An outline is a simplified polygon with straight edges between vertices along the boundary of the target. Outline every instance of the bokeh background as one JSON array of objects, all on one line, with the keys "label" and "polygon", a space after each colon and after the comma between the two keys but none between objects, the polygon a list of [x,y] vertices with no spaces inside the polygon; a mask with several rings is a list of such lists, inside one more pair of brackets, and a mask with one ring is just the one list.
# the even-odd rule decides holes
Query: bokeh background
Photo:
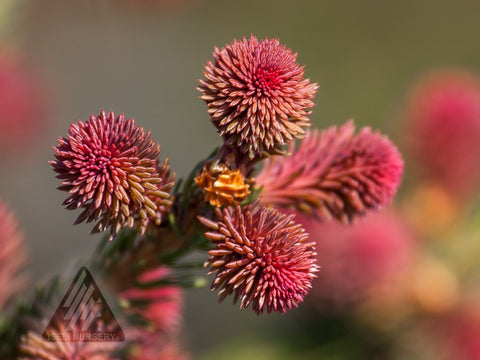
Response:
[{"label": "bokeh background", "polygon": [[[480,2],[471,0],[339,1],[312,0],[308,1],[263,0],[249,1],[190,0],[110,0],[0,0],[0,47],[18,55],[36,76],[47,105],[47,116],[32,120],[41,122],[35,129],[35,136],[26,136],[24,144],[14,150],[6,149],[1,155],[0,195],[17,214],[26,236],[30,259],[27,269],[33,285],[55,274],[69,271],[80,259],[89,257],[100,237],[89,235],[89,225],[72,226],[76,215],[61,208],[64,195],[54,189],[58,184],[48,163],[53,156],[51,147],[73,121],[87,118],[103,109],[126,114],[151,131],[181,178],[220,141],[206,113],[206,107],[195,90],[204,65],[211,57],[213,48],[251,34],[260,38],[275,37],[298,54],[299,63],[305,65],[307,77],[320,84],[312,119],[314,126],[322,128],[354,118],[358,126],[369,125],[390,136],[403,149],[406,136],[401,114],[408,89],[418,76],[433,68],[448,66],[464,67],[474,71],[480,71],[480,49],[478,45]],[[270,359],[282,358],[277,347],[256,340],[280,329],[286,337],[303,331],[302,308],[282,316],[273,315],[258,317],[229,303],[217,304],[216,297],[206,288],[186,292],[185,344],[195,359],[231,359],[252,357]],[[404,187],[408,186],[410,166],[407,160]],[[243,351],[232,352],[232,346]]]}]

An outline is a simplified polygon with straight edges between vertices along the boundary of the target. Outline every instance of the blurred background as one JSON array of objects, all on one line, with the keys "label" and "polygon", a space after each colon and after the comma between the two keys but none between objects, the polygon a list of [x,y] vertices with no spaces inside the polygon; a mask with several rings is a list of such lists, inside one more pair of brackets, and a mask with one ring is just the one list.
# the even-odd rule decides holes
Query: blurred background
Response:
[{"label": "blurred background", "polygon": [[[461,253],[478,254],[478,246],[468,247],[478,234],[453,215],[448,187],[424,192],[422,172],[408,160],[417,156],[410,149],[410,135],[405,113],[411,88],[418,78],[436,68],[455,67],[474,73],[480,71],[480,49],[478,45],[480,2],[471,0],[411,0],[388,2],[379,0],[311,1],[260,0],[254,1],[184,0],[92,0],[76,1],[54,0],[0,0],[0,51],[5,79],[20,89],[0,88],[0,105],[22,120],[14,124],[0,123],[0,139],[4,139],[0,155],[0,196],[17,215],[25,236],[29,254],[27,269],[32,285],[55,274],[69,271],[80,259],[89,257],[100,237],[89,235],[89,225],[73,225],[76,214],[62,209],[63,194],[55,190],[58,184],[48,163],[58,136],[64,136],[70,123],[97,114],[103,109],[134,117],[140,125],[152,131],[153,137],[162,145],[162,156],[168,156],[179,177],[183,176],[220,141],[195,88],[213,49],[245,36],[277,38],[298,54],[298,62],[305,66],[307,77],[320,85],[312,118],[315,127],[324,128],[354,118],[358,127],[370,125],[388,135],[398,145],[407,162],[404,181],[394,207],[405,214],[406,230],[424,238],[449,236],[448,245],[431,252],[440,254],[467,248]],[[322,354],[325,359],[355,359],[360,357],[342,355],[341,349],[355,347],[367,321],[355,320],[366,312],[372,317],[384,316],[356,302],[354,316],[335,305],[316,310],[316,301],[308,301],[286,315],[255,316],[251,311],[240,310],[228,301],[220,305],[207,288],[187,292],[184,324],[185,346],[195,359],[287,359],[292,358],[313,359]],[[426,280],[417,287],[454,275],[428,256]],[[449,230],[437,236],[444,223],[432,223],[428,231],[415,229],[420,219],[427,221],[446,215]],[[382,329],[395,327],[391,312],[387,311],[382,326],[374,325],[372,334],[398,334]],[[428,213],[422,206],[431,202],[439,206],[439,200],[447,214]],[[370,359],[386,359],[378,344],[373,344]],[[477,214],[470,201],[462,214]],[[400,277],[411,273],[411,267],[403,266]],[[313,314],[317,314],[325,326],[316,326]],[[418,329],[402,336],[413,340]],[[348,327],[358,329],[355,336],[344,330]],[[467,196],[472,200],[478,193],[478,187]],[[434,271],[439,268],[447,273],[443,278]],[[480,344],[476,343],[478,356],[470,359],[480,359]],[[473,276],[468,283],[480,286]],[[398,354],[409,353],[401,345]],[[456,279],[450,288],[458,289]],[[421,327],[431,325],[428,318]],[[319,261],[323,267],[321,251]]]}]

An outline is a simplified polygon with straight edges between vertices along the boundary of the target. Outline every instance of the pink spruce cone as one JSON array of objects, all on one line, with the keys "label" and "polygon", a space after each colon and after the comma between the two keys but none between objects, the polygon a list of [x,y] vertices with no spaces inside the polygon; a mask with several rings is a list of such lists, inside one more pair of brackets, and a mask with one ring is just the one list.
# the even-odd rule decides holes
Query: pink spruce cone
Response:
[{"label": "pink spruce cone", "polygon": [[254,311],[258,314],[274,311],[284,313],[301,302],[311,287],[311,283],[318,269],[313,243],[307,243],[308,235],[302,227],[293,221],[293,216],[284,215],[273,208],[252,205],[242,209],[241,207],[216,209],[218,221],[200,218],[201,222],[211,230],[204,235],[216,244],[216,248],[209,251],[210,257],[204,266],[211,266],[210,274],[216,273],[211,290],[219,289],[219,301],[223,301],[228,295],[234,293],[234,302],[240,301],[240,308],[246,308],[251,304]]},{"label": "pink spruce cone", "polygon": [[[162,333],[177,334],[179,330],[181,322],[181,315],[183,304],[183,295],[182,291],[178,286],[161,286],[145,289],[134,287],[123,292],[120,296],[128,300],[141,300],[146,302],[145,306],[140,310],[140,314],[147,320],[151,322],[155,330],[162,332]],[[139,277],[138,282],[142,284],[164,279],[171,272],[165,267],[161,266],[156,269],[148,271]]]},{"label": "pink spruce cone", "polygon": [[410,99],[407,109],[408,133],[408,139],[412,139],[411,144],[414,159],[418,161],[421,168],[430,178],[444,186],[452,193],[462,199],[471,195],[480,188],[480,133],[480,81],[471,73],[459,71],[436,71],[420,80],[410,95]]},{"label": "pink spruce cone", "polygon": [[15,152],[26,148],[38,138],[40,132],[45,126],[47,110],[45,92],[45,90],[39,80],[32,71],[25,66],[14,56],[5,51],[0,51],[0,149]]},{"label": "pink spruce cone", "polygon": [[338,129],[334,126],[322,132],[310,131],[295,151],[293,143],[290,148],[291,156],[274,156],[265,160],[263,168],[256,180],[257,186],[264,188],[260,196],[260,202],[286,208],[295,208],[302,212],[313,214],[322,220],[334,218],[344,222],[351,222],[356,217],[365,215],[369,210],[377,210],[389,204],[398,189],[403,171],[403,162],[400,154],[389,139],[364,127],[358,135],[354,135],[355,128],[353,122],[349,121]]},{"label": "pink spruce cone", "polygon": [[205,79],[200,81],[198,89],[201,93],[201,97],[207,104],[212,121],[225,141],[233,147],[237,147],[251,158],[267,153],[275,153],[283,145],[296,138],[303,137],[305,132],[303,128],[309,126],[309,109],[314,106],[313,100],[318,86],[310,83],[309,79],[304,79],[304,68],[299,66],[296,61],[296,55],[279,43],[277,39],[265,39],[259,42],[252,34],[249,40],[235,41],[221,49],[214,48],[214,62],[207,62],[204,73]]},{"label": "pink spruce cone", "polygon": [[388,286],[394,287],[402,281],[402,276],[406,273],[412,259],[414,242],[412,234],[401,218],[394,213],[380,213],[369,215],[362,221],[347,227],[336,222],[322,223],[313,218],[301,214],[297,215],[298,222],[302,224],[315,242],[317,251],[322,255],[322,270],[313,284],[312,299],[314,303],[323,300],[340,307],[357,302],[368,297],[374,289],[383,289],[388,290]]},{"label": "pink spruce cone", "polygon": [[[127,357],[118,355],[128,350],[128,359],[135,360],[149,360],[153,359],[172,360],[187,360],[190,358],[181,351],[179,345],[173,340],[165,337],[157,331],[145,327],[125,328],[127,335],[126,342],[77,342],[47,341],[41,335],[46,326],[46,321],[33,325],[39,328],[37,329],[29,330],[26,335],[22,336],[19,349],[21,354],[19,360],[28,360],[30,359],[41,360],[116,360],[124,359]],[[57,328],[61,334],[65,331],[63,326],[58,325]],[[81,332],[81,328],[77,330],[73,329],[73,332]]]},{"label": "pink spruce cone", "polygon": [[145,133],[144,129],[136,125],[134,119],[128,119],[122,114],[115,118],[113,111],[107,116],[103,110],[97,118],[93,114],[88,121],[70,125],[68,137],[58,139],[59,146],[54,147],[56,160],[50,162],[59,179],[63,180],[59,190],[69,191],[70,196],[63,202],[67,209],[83,208],[75,223],[97,221],[92,232],[109,230],[112,239],[122,227],[136,228],[143,234],[150,223],[158,225],[162,222],[164,215],[171,203],[171,197],[169,192],[174,183],[169,174],[168,162],[159,165],[158,158],[160,147],[150,137],[150,132]]},{"label": "pink spruce cone", "polygon": [[430,334],[434,334],[438,343],[438,347],[445,356],[441,359],[456,360],[475,360],[480,359],[480,307],[476,304],[465,304],[456,309],[433,323],[434,328],[429,330]]},{"label": "pink spruce cone", "polygon": [[16,218],[1,200],[0,203],[0,311],[12,297],[15,294],[21,289],[24,284],[24,280],[21,275],[21,271],[26,259],[23,234],[20,232]]},{"label": "pink spruce cone", "polygon": [[132,360],[150,360],[154,359],[163,360],[188,360],[191,358],[182,350],[180,345],[175,341],[166,341],[156,333],[153,333],[147,329],[140,329],[142,336],[142,340],[139,342],[138,346],[133,349],[129,359]]},{"label": "pink spruce cone", "polygon": [[[21,360],[90,360],[120,360],[120,357],[113,355],[115,351],[117,351],[123,348],[124,343],[120,342],[94,342],[48,341],[43,338],[42,334],[49,321],[45,318],[31,325],[32,329],[22,336],[19,347],[21,356],[18,358]],[[56,328],[60,334],[68,331],[60,321]],[[72,329],[68,329],[74,333],[80,333],[82,329],[76,326]]]},{"label": "pink spruce cone", "polygon": [[[166,285],[160,285],[148,289],[144,289],[137,287],[133,287],[120,294],[121,297],[130,301],[137,301],[144,302],[144,305],[135,305],[132,309],[151,324],[147,326],[135,327],[127,330],[127,337],[136,340],[131,353],[132,360],[163,359],[179,360],[188,359],[188,356],[181,351],[178,339],[179,334],[180,336],[181,315],[183,304],[183,292],[178,286]],[[161,266],[155,269],[145,272],[138,279],[139,284],[144,284],[165,279],[170,273],[168,268]]]}]

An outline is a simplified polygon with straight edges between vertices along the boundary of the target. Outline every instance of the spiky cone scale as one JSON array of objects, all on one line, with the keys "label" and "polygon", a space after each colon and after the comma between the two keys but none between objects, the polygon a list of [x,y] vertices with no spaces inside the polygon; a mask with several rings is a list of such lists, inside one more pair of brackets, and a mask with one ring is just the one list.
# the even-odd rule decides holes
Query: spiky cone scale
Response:
[{"label": "spiky cone scale", "polygon": [[305,130],[310,124],[309,116],[314,105],[313,101],[318,85],[304,78],[304,68],[299,66],[296,61],[297,55],[279,43],[278,39],[265,39],[259,42],[253,34],[250,39],[236,40],[220,49],[214,48],[214,62],[209,61],[205,67],[204,76],[198,88],[202,99],[206,102],[211,120],[227,144],[234,148],[238,148],[252,159],[264,156],[264,153],[278,153],[282,146],[297,138],[303,137]]},{"label": "spiky cone scale", "polygon": [[223,301],[227,296],[234,294],[234,304],[240,299],[240,308],[247,308],[251,303],[253,311],[258,314],[274,312],[284,313],[300,303],[311,287],[311,283],[318,269],[314,247],[314,243],[307,242],[308,235],[301,226],[295,223],[292,216],[285,215],[270,207],[259,207],[255,204],[244,208],[236,207],[216,208],[217,222],[200,216],[199,220],[210,230],[204,234],[215,244],[216,248],[209,251],[210,256],[205,266],[211,268],[208,274],[215,274],[215,278],[211,286],[212,291],[219,289],[219,301]]},{"label": "spiky cone scale", "polygon": [[352,222],[355,218],[363,216],[372,210],[377,210],[389,204],[398,189],[403,171],[403,160],[395,145],[386,137],[365,127],[356,136],[353,121],[349,121],[339,128],[333,127],[321,132],[315,130],[309,133],[297,148],[292,144],[290,148],[291,156],[281,157],[275,156],[265,160],[263,168],[256,178],[257,187],[263,187],[259,202],[286,208],[295,208],[302,212],[313,215],[322,220],[337,219],[345,223]]},{"label": "spiky cone scale", "polygon": [[58,188],[70,194],[63,204],[69,210],[80,208],[84,211],[76,218],[75,224],[83,222],[97,222],[92,232],[109,230],[112,239],[122,227],[138,228],[142,234],[150,222],[161,223],[160,209],[170,206],[172,201],[169,192],[172,186],[172,179],[161,177],[159,171],[166,172],[158,162],[160,147],[150,136],[150,132],[145,133],[144,129],[136,125],[135,120],[126,118],[122,113],[116,118],[113,112],[107,115],[102,111],[98,117],[92,115],[88,121],[71,124],[67,138],[58,138],[58,146],[54,148],[56,160],[49,162],[63,184]]},{"label": "spiky cone scale", "polygon": [[247,198],[250,193],[249,185],[244,178],[239,169],[234,170],[230,170],[226,164],[215,162],[212,164],[206,164],[194,179],[196,184],[204,193],[205,197],[205,201],[216,207],[237,205]]},{"label": "spiky cone scale", "polygon": [[158,191],[168,194],[168,198],[156,196],[149,196],[149,199],[155,204],[156,208],[155,216],[140,217],[139,221],[136,222],[136,227],[140,234],[145,234],[148,230],[149,226],[157,226],[164,222],[166,215],[170,212],[174,197],[170,194],[175,184],[176,174],[175,172],[172,173],[170,169],[169,159],[167,158],[161,163],[157,158],[156,166],[158,177],[163,180],[158,185]]}]

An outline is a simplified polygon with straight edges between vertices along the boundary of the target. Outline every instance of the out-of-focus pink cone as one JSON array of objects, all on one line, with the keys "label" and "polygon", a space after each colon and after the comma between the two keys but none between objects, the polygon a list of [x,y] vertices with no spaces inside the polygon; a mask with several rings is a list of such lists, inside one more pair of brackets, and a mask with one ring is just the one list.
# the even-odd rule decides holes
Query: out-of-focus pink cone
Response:
[{"label": "out-of-focus pink cone", "polygon": [[370,214],[366,219],[350,226],[343,226],[337,223],[321,223],[312,218],[307,218],[301,215],[297,217],[299,222],[304,224],[311,237],[317,244],[316,246],[321,270],[313,284],[311,301],[332,303],[341,307],[347,304],[355,303],[368,297],[375,288],[394,286],[400,281],[402,274],[407,272],[413,249],[413,240],[409,231],[400,218],[392,213]]},{"label": "out-of-focus pink cone", "polygon": [[432,72],[420,80],[412,90],[406,112],[408,127],[407,138],[410,142],[412,153],[412,159],[417,160],[421,170],[430,179],[443,185],[453,194],[463,199],[471,195],[480,188],[480,132],[480,83],[476,76],[465,71],[445,70]]},{"label": "out-of-focus pink cone", "polygon": [[480,359],[480,307],[477,305],[466,305],[455,310],[443,317],[438,321],[433,322],[434,328],[428,329],[431,335],[433,333],[437,344],[437,348],[444,357],[441,357],[442,360],[476,360]]},{"label": "out-of-focus pink cone", "polygon": [[[145,302],[144,306],[138,305],[131,308],[138,313],[146,320],[150,323],[149,325],[132,327],[127,330],[127,337],[136,339],[134,342],[131,353],[132,360],[147,360],[151,359],[180,360],[185,360],[189,358],[181,349],[178,337],[180,332],[181,318],[181,313],[183,306],[183,292],[179,287],[170,285],[160,285],[148,289],[132,288],[125,291],[120,296],[130,301],[140,300]],[[161,266],[153,270],[148,271],[141,275],[138,280],[141,284],[158,281],[166,278],[170,273],[168,268]]]},{"label": "out-of-focus pink cone", "polygon": [[[142,300],[146,301],[146,305],[140,308],[140,313],[144,318],[152,323],[154,329],[164,333],[177,334],[181,323],[181,313],[183,306],[183,291],[177,286],[167,285],[169,286],[158,286],[147,289],[135,288],[127,289],[120,296],[128,300]],[[139,278],[139,283],[148,283],[163,279],[171,272],[165,267],[161,266],[156,269],[144,273]]]},{"label": "out-of-focus pink cone", "polygon": [[26,259],[26,255],[23,240],[23,234],[19,231],[17,220],[13,214],[0,199],[0,310],[24,284],[24,280],[20,273]]},{"label": "out-of-focus pink cone", "polygon": [[[87,360],[120,360],[120,357],[114,355],[116,351],[122,348],[123,342],[118,342],[76,341],[63,341],[61,340],[51,341],[44,339],[42,334],[48,323],[47,317],[34,321],[26,334],[22,336],[19,347],[20,355],[20,360]],[[74,333],[79,333],[83,330],[75,324],[72,329],[67,329],[63,323],[59,322],[55,327],[59,334],[65,333],[70,331]]]},{"label": "out-of-focus pink cone", "polygon": [[45,127],[47,111],[47,105],[46,90],[32,70],[23,65],[20,59],[6,51],[0,51],[0,150],[12,153],[28,149],[31,145],[37,141],[42,132]]}]

